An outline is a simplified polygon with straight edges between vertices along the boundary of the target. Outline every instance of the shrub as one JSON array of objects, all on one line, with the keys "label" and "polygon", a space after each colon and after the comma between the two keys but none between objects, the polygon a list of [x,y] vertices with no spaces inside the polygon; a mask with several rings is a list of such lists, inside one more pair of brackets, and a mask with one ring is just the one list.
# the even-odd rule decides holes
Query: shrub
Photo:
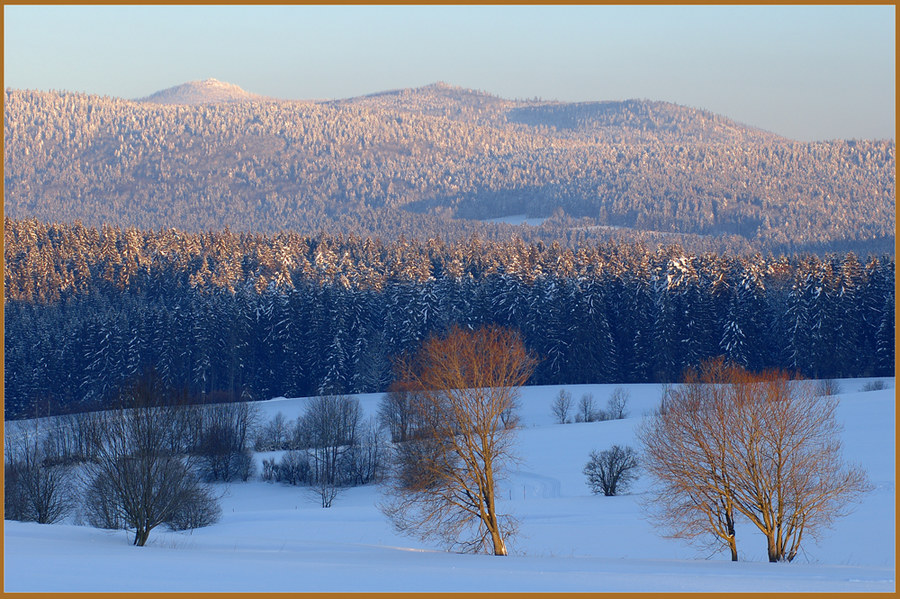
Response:
[{"label": "shrub", "polygon": [[36,432],[6,439],[4,478],[4,496],[5,518],[13,520],[31,521],[43,524],[58,522],[71,512],[74,506],[72,480],[72,467],[44,451],[40,433]]},{"label": "shrub", "polygon": [[208,488],[197,485],[188,494],[166,522],[167,526],[172,530],[176,531],[191,530],[212,525],[218,521],[221,515],[221,509],[216,500],[211,493]]},{"label": "shrub", "polygon": [[877,380],[875,381],[869,381],[863,386],[862,391],[866,392],[873,391],[884,390],[886,387],[884,380]]},{"label": "shrub", "polygon": [[283,456],[281,461],[274,465],[274,479],[279,482],[283,482],[292,485],[308,484],[312,479],[312,469],[307,455],[304,451],[298,450],[289,450]]},{"label": "shrub", "polygon": [[631,446],[621,447],[614,444],[610,449],[600,452],[592,451],[588,462],[585,466],[583,471],[588,480],[587,484],[595,494],[602,493],[606,496],[614,496],[627,490],[633,481],[637,479],[638,463],[637,453]]},{"label": "shrub", "polygon": [[824,379],[819,381],[816,390],[816,395],[821,396],[832,396],[841,393],[841,387],[839,382],[835,379]]}]

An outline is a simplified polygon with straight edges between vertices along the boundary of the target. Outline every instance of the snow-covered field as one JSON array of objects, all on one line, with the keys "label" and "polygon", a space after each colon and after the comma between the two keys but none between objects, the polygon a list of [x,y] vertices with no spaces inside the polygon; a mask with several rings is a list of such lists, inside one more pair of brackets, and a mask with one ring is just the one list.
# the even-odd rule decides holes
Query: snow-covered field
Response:
[{"label": "snow-covered field", "polygon": [[526,214],[518,214],[516,215],[512,215],[485,220],[482,222],[493,223],[497,223],[515,225],[519,226],[524,225],[538,227],[547,219],[542,217],[528,218]]},{"label": "snow-covered field", "polygon": [[[331,509],[322,509],[313,495],[301,488],[257,481],[219,486],[223,515],[219,524],[187,534],[154,529],[145,548],[131,546],[132,535],[70,524],[43,525],[5,521],[4,526],[4,587],[6,592],[287,591],[558,591],[708,591],[810,591],[895,591],[895,448],[894,379],[887,379],[887,390],[860,392],[866,380],[842,380],[838,417],[844,422],[844,456],[865,466],[875,488],[849,517],[842,519],[815,544],[810,538],[793,564],[768,564],[764,537],[750,526],[738,530],[738,546],[742,561],[733,564],[725,553],[710,555],[681,541],[661,538],[643,516],[639,501],[650,481],[642,477],[629,494],[616,497],[593,496],[581,471],[591,450],[634,442],[634,427],[657,405],[662,391],[659,385],[630,385],[629,419],[585,424],[554,425],[550,405],[560,387],[532,387],[522,390],[522,427],[516,435],[521,461],[503,482],[501,510],[519,518],[520,534],[510,542],[510,557],[455,554],[395,533],[376,505],[381,497],[377,486],[354,488],[339,495]],[[280,411],[291,419],[302,412],[304,399],[277,399],[259,404],[266,420]],[[602,408],[614,385],[569,386],[574,405],[588,391]],[[374,415],[380,395],[360,395],[363,410]]]}]

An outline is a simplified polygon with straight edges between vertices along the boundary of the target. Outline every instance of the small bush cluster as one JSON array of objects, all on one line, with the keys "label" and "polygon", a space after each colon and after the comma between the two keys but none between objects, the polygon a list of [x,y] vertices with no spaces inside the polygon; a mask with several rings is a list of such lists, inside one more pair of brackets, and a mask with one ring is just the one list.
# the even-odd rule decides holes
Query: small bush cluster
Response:
[{"label": "small bush cluster", "polygon": [[887,388],[885,382],[882,380],[876,380],[874,381],[870,381],[864,384],[862,391],[865,392],[883,390]]},{"label": "small bush cluster", "polygon": [[386,445],[373,419],[363,423],[358,399],[346,396],[327,395],[311,399],[304,412],[290,427],[281,412],[261,428],[255,443],[257,450],[286,450],[279,461],[274,458],[262,460],[262,480],[313,487],[321,498],[323,507],[329,507],[340,489],[375,482],[382,474],[386,457]]},{"label": "small bush cluster", "polygon": [[52,455],[36,436],[23,432],[23,436],[11,437],[7,435],[5,453],[6,457],[4,473],[4,518],[12,520],[37,522],[44,524],[58,522],[72,511],[76,504],[76,495],[72,480],[72,467]]},{"label": "small bush cluster", "polygon": [[258,414],[256,407],[246,403],[232,403],[200,408],[196,417],[198,421],[198,432],[192,436],[195,440],[192,452],[200,457],[201,473],[207,481],[219,481],[228,482],[237,479],[247,482],[255,472],[255,463],[249,447],[250,438],[257,426]]},{"label": "small bush cluster", "polygon": [[[381,444],[371,444],[354,446],[341,454],[341,458],[335,469],[335,486],[340,487],[348,487],[368,484],[379,480],[383,472],[386,447]],[[313,448],[303,450],[293,449],[285,451],[281,458],[262,459],[261,479],[270,482],[279,482],[294,486],[310,486],[320,483],[321,472],[317,474],[315,467],[316,457]]]},{"label": "small bush cluster", "polygon": [[821,396],[831,396],[840,394],[842,390],[839,381],[835,379],[823,379],[818,382],[816,390],[816,395]]},{"label": "small bush cluster", "polygon": [[309,460],[303,451],[293,449],[285,452],[280,459],[263,459],[262,464],[262,479],[271,482],[280,482],[292,485],[310,484],[313,480]]}]

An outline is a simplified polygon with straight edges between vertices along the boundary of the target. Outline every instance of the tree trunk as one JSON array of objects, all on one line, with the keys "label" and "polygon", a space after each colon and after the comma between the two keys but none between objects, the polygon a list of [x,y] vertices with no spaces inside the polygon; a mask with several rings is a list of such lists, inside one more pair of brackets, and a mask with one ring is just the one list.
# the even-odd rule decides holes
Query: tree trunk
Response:
[{"label": "tree trunk", "polygon": [[726,512],[726,522],[728,533],[728,537],[727,541],[731,554],[731,561],[736,562],[738,561],[738,556],[736,546],[736,540],[734,524],[734,520],[731,508],[729,507]]},{"label": "tree trunk", "polygon": [[494,556],[504,556],[508,555],[507,549],[505,543],[500,534],[496,528],[491,531],[494,550]]},{"label": "tree trunk", "polygon": [[488,478],[490,482],[490,488],[484,491],[483,498],[486,512],[486,516],[483,520],[491,534],[494,556],[504,556],[508,555],[504,540],[501,535],[499,519],[496,512],[493,490],[493,478],[491,474],[490,468],[488,468]]},{"label": "tree trunk", "polygon": [[137,546],[144,546],[148,538],[150,530],[137,529],[135,534],[134,545]]},{"label": "tree trunk", "polygon": [[767,537],[767,546],[768,558],[770,563],[775,563],[779,561],[781,557],[776,541],[774,537],[774,533],[770,533]]},{"label": "tree trunk", "polygon": [[488,520],[485,524],[489,527],[491,534],[493,544],[494,556],[504,556],[508,555],[506,546],[501,534],[499,521],[494,507],[493,494],[489,494],[487,498]]}]

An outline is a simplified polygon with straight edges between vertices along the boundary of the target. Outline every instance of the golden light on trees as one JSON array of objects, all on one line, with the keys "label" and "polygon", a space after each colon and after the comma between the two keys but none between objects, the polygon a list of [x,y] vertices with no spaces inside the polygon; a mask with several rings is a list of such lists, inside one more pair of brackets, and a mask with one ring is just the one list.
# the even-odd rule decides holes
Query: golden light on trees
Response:
[{"label": "golden light on trees", "polygon": [[757,527],[767,539],[767,554],[770,561],[792,561],[797,554],[804,536],[814,537],[847,511],[847,507],[870,487],[863,469],[845,464],[841,456],[840,427],[835,418],[836,399],[815,394],[810,384],[791,379],[785,372],[768,372],[756,375],[718,360],[702,364],[699,372],[688,371],[684,384],[669,390],[659,410],[644,422],[639,432],[645,450],[644,467],[657,479],[650,505],[655,522],[672,537],[704,541],[726,546],[736,562],[735,520],[741,516]]},{"label": "golden light on trees", "polygon": [[495,326],[488,326],[473,331],[454,327],[446,335],[429,337],[415,356],[399,363],[398,374],[405,388],[411,390],[413,418],[409,441],[396,445],[393,474],[388,485],[388,501],[381,507],[399,530],[424,538],[440,538],[449,545],[473,552],[491,552],[495,555],[507,555],[506,539],[514,528],[511,520],[497,513],[496,479],[505,462],[510,459],[519,387],[530,377],[536,362],[515,332]]}]

